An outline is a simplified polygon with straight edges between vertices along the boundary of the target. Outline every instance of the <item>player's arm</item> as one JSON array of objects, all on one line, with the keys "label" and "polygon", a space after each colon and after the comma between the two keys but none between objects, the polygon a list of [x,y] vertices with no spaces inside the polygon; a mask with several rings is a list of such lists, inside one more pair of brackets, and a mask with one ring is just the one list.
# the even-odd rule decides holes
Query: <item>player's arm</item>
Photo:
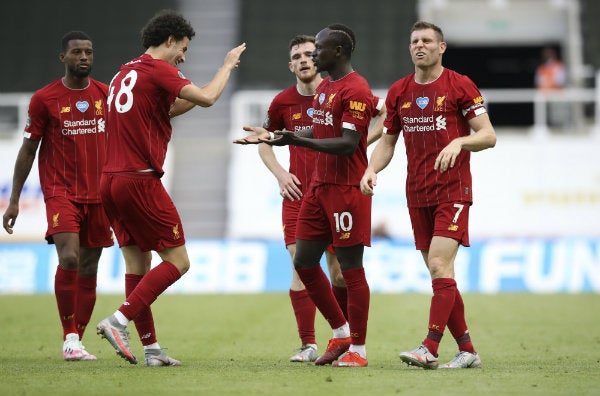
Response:
[{"label": "player's arm", "polygon": [[296,134],[292,132],[284,131],[275,131],[275,139],[263,141],[265,143],[276,146],[291,145],[301,146],[318,151],[338,155],[349,156],[353,155],[360,142],[361,134],[355,130],[353,124],[350,128],[342,128],[342,136],[333,138],[315,139],[308,137],[304,137],[305,131],[301,134]]},{"label": "player's arm", "polygon": [[462,149],[474,152],[481,151],[495,146],[496,142],[496,134],[487,113],[484,113],[469,120],[469,124],[474,133],[464,137],[462,144]]},{"label": "player's arm", "polygon": [[384,169],[390,162],[394,155],[395,147],[399,137],[399,134],[393,135],[384,134],[373,150],[369,163],[360,183],[361,191],[366,195],[373,195],[374,193],[373,189],[377,182],[377,173]]},{"label": "player's arm", "polygon": [[[232,70],[238,67],[240,61],[240,57],[246,48],[246,44],[244,43],[230,50],[226,56],[223,64],[218,70],[211,81],[207,84],[201,87],[197,86],[193,83],[185,85],[179,92],[179,98],[184,99],[196,105],[204,107],[210,107],[216,102],[223,92]],[[189,106],[189,104],[183,104],[182,110]]]},{"label": "player's arm", "polygon": [[9,234],[13,234],[13,228],[17,217],[19,213],[19,203],[20,197],[23,187],[32,167],[40,141],[24,138],[22,145],[18,153],[14,168],[13,180],[11,194],[8,206],[3,216],[3,227]]},{"label": "player's arm", "polygon": [[481,151],[495,146],[496,142],[496,134],[487,113],[483,113],[470,119],[469,124],[473,132],[467,136],[463,136],[455,139],[448,144],[440,153],[436,159],[434,169],[443,172],[454,166],[456,159],[462,150],[467,150],[473,152]]},{"label": "player's arm", "polygon": [[264,143],[258,145],[259,156],[265,165],[277,179],[279,185],[280,195],[286,199],[293,201],[302,197],[302,193],[300,187],[301,184],[299,179],[293,174],[284,169],[276,158],[273,148],[269,145]]},{"label": "player's arm", "polygon": [[183,114],[187,112],[196,106],[193,102],[180,98],[176,98],[169,111],[169,116],[172,118]]},{"label": "player's arm", "polygon": [[371,144],[378,140],[382,136],[383,130],[383,125],[387,114],[387,110],[385,104],[382,100],[382,105],[377,114],[374,118],[374,122],[368,133],[367,140],[367,145]]},{"label": "player's arm", "polygon": [[[249,133],[243,138],[234,139],[233,143],[243,145],[265,143],[272,145],[281,146],[289,144],[281,140],[281,136],[288,134],[294,135],[298,137],[312,138],[313,131],[312,127],[302,129],[302,130],[294,132],[284,131],[278,131],[270,132],[262,127],[243,126],[244,131]],[[274,140],[278,140],[278,144],[270,144]]]}]

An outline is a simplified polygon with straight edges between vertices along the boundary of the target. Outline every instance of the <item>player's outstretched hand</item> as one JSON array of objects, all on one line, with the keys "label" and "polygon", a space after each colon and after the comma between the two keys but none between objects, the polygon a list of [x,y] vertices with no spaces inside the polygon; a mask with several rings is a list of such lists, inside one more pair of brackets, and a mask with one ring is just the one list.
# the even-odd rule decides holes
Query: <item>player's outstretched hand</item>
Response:
[{"label": "player's outstretched hand", "polygon": [[275,131],[273,138],[269,140],[265,140],[264,142],[272,146],[283,146],[291,144],[294,140],[296,136],[294,132],[285,130],[281,131]]},{"label": "player's outstretched hand", "polygon": [[224,60],[224,66],[230,68],[228,69],[233,69],[238,68],[240,62],[240,58],[241,54],[245,51],[246,47],[246,43],[242,43],[242,44],[230,50],[226,56]]},{"label": "player's outstretched hand", "polygon": [[243,130],[250,133],[246,137],[233,140],[233,143],[243,145],[265,143],[274,146],[284,146],[293,142],[295,136],[294,132],[286,131],[277,131],[273,132],[273,137],[271,140],[271,133],[262,127],[254,127],[244,126]]},{"label": "player's outstretched hand", "polygon": [[250,144],[257,144],[269,141],[270,137],[269,132],[265,129],[261,127],[256,127],[244,126],[243,129],[244,131],[248,132],[247,136],[234,140],[232,143],[245,145]]}]

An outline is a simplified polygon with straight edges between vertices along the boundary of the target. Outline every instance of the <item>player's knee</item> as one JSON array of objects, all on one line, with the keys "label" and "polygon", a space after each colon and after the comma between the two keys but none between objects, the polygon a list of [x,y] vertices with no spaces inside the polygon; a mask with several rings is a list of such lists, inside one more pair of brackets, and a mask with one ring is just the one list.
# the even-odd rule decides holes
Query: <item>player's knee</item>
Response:
[{"label": "player's knee", "polygon": [[188,271],[190,267],[190,263],[189,259],[184,259],[186,260],[181,259],[183,260],[177,260],[179,261],[173,263],[173,265],[175,265],[179,271],[181,275],[183,275]]},{"label": "player's knee", "polygon": [[428,261],[428,267],[432,278],[444,278],[453,277],[452,263],[450,263],[443,259],[438,257],[430,257]]},{"label": "player's knee", "polygon": [[70,252],[68,253],[63,253],[63,254],[59,256],[59,264],[62,268],[69,269],[77,269],[79,266],[79,258],[76,252]]},{"label": "player's knee", "polygon": [[83,277],[93,277],[97,275],[98,267],[98,262],[96,261],[94,262],[80,262],[78,270],[78,274]]},{"label": "player's knee", "polygon": [[330,277],[332,285],[338,287],[344,287],[346,286],[344,278],[340,270],[339,272],[334,272],[330,273]]}]

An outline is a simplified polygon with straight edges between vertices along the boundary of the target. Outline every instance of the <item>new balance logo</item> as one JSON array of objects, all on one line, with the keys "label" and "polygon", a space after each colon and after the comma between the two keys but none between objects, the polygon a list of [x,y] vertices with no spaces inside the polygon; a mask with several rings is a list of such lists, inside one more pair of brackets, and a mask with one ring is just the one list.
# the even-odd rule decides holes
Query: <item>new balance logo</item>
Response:
[{"label": "new balance logo", "polygon": [[346,240],[350,238],[351,233],[349,232],[343,232],[342,234],[341,232],[339,239],[342,240]]}]

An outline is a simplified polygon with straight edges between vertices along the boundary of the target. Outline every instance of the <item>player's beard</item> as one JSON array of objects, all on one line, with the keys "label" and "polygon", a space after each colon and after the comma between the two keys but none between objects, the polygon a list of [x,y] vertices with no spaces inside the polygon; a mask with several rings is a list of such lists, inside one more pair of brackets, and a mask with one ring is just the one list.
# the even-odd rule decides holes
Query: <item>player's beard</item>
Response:
[{"label": "player's beard", "polygon": [[315,73],[310,75],[310,76],[301,75],[299,79],[304,83],[307,84],[311,82],[316,78],[318,73],[315,70]]},{"label": "player's beard", "polygon": [[78,78],[84,78],[88,77],[91,72],[92,68],[91,65],[86,69],[81,69],[77,67],[69,67],[69,70],[72,75]]},{"label": "player's beard", "polygon": [[316,78],[317,74],[315,74],[310,77],[305,77],[300,79],[301,82],[302,80],[302,83],[307,84],[311,83]]}]

